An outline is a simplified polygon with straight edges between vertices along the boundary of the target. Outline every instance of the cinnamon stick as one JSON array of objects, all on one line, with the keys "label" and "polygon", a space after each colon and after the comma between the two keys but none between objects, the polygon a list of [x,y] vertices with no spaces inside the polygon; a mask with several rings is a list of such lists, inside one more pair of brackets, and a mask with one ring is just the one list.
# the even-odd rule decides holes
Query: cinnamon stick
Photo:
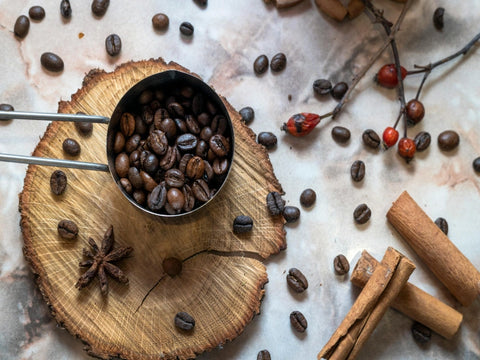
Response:
[{"label": "cinnamon stick", "polygon": [[405,190],[394,203],[387,214],[387,219],[421,258],[435,275],[448,289],[462,305],[467,306],[471,304],[477,297],[480,293],[480,273],[464,255],[435,224],[410,196]]},{"label": "cinnamon stick", "polygon": [[347,315],[330,339],[317,356],[318,359],[347,360],[353,360],[357,355],[361,348],[375,328],[394,299],[406,283],[410,275],[415,268],[413,263],[393,248],[388,248],[382,261],[377,267],[368,281]]},{"label": "cinnamon stick", "polygon": [[[421,323],[440,335],[447,339],[451,339],[458,330],[463,318],[462,314],[414,285],[408,282],[394,300],[390,306],[406,315],[412,319]],[[350,280],[355,286],[364,287],[368,280],[379,263],[374,257],[364,250],[353,271]]]}]

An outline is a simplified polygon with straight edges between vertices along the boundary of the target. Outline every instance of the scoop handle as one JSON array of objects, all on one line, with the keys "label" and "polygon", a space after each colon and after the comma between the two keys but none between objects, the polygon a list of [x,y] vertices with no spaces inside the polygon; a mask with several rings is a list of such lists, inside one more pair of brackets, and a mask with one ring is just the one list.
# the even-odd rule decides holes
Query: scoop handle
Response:
[{"label": "scoop handle", "polygon": [[60,167],[67,168],[72,168],[84,170],[89,170],[109,172],[109,168],[108,165],[104,164],[86,162],[70,160],[48,158],[29,156],[8,154],[0,153],[0,161],[4,162],[8,162],[30,164],[39,165]]},{"label": "scoop handle", "polygon": [[58,121],[81,122],[95,123],[99,123],[108,124],[110,120],[108,117],[101,116],[97,115],[75,114],[52,113],[36,112],[14,111],[0,111],[0,120],[9,120],[13,119],[28,120],[35,120]]}]

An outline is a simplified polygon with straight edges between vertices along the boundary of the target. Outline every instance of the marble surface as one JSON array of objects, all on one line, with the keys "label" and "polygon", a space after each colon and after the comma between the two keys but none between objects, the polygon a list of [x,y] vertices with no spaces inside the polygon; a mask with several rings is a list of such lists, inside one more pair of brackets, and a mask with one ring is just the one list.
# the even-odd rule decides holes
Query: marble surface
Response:
[{"label": "marble surface", "polygon": [[[303,209],[299,222],[286,226],[288,249],[266,261],[269,281],[260,311],[239,338],[197,358],[205,360],[228,359],[254,359],[259,349],[269,349],[273,359],[314,359],[348,311],[358,293],[346,278],[334,275],[331,260],[341,252],[354,264],[364,248],[379,259],[389,245],[408,255],[418,265],[410,281],[462,312],[464,319],[460,332],[450,341],[435,334],[427,345],[419,345],[413,340],[410,331],[412,321],[394,310],[389,310],[359,355],[358,359],[480,359],[480,303],[478,299],[468,308],[460,306],[387,222],[385,215],[391,203],[406,189],[432,219],[443,216],[449,222],[449,237],[476,267],[480,268],[478,224],[480,209],[480,175],[473,171],[471,163],[480,153],[480,133],[478,89],[480,50],[475,48],[468,56],[434,70],[421,97],[427,110],[423,122],[408,130],[410,137],[424,129],[432,134],[432,146],[408,165],[393,151],[368,151],[361,142],[362,131],[370,127],[380,133],[394,122],[398,109],[395,92],[377,87],[372,80],[376,68],[391,60],[390,52],[385,52],[355,90],[351,101],[335,122],[325,121],[306,138],[292,138],[279,130],[282,123],[297,112],[326,113],[334,107],[335,100],[313,96],[312,87],[313,80],[321,77],[350,82],[353,76],[382,43],[384,35],[364,14],[354,20],[339,24],[319,13],[313,1],[305,0],[295,8],[279,11],[260,0],[211,0],[205,9],[190,1],[114,1],[102,19],[91,16],[90,1],[72,1],[73,17],[66,23],[59,16],[58,1],[0,0],[0,103],[10,103],[18,110],[56,112],[58,100],[67,100],[81,86],[84,75],[93,67],[110,71],[123,62],[159,57],[177,62],[202,76],[238,109],[248,105],[254,108],[256,115],[251,127],[256,132],[271,131],[278,136],[278,146],[269,152],[275,171],[284,189],[288,204],[298,206],[301,191],[311,186],[317,193],[317,203],[310,209]],[[80,342],[54,323],[36,286],[22,252],[17,195],[22,189],[26,166],[0,162],[0,359],[87,359]],[[456,51],[476,34],[480,2],[472,0],[453,3],[445,0],[414,1],[398,36],[402,64],[410,70],[414,64],[426,64]],[[1,124],[0,152],[30,155],[48,123],[15,120]],[[15,18],[37,4],[44,6],[47,16],[42,22],[32,22],[28,36],[20,42],[12,33]],[[288,59],[287,68],[281,73],[256,76],[252,69],[253,60],[263,52],[270,58],[278,52],[284,52]],[[295,294],[286,287],[285,274],[291,266],[301,269],[310,281],[309,289],[303,294]],[[436,143],[437,134],[447,129],[455,129],[461,136],[460,148],[449,154],[440,151]],[[66,67],[60,75],[50,75],[40,67],[40,54],[46,51],[55,52],[63,58]],[[113,59],[105,53],[104,40],[111,33],[119,33],[123,43],[122,55]],[[352,211],[359,203],[367,203],[372,210],[372,219],[364,226],[354,225]],[[306,333],[298,334],[290,326],[288,315],[294,310],[302,311],[309,323]],[[347,145],[337,145],[330,136],[331,127],[339,124],[352,130],[352,138]],[[358,184],[352,182],[349,173],[351,163],[359,158],[366,163],[366,178]],[[170,28],[162,33],[152,30],[150,19],[158,11],[170,16]],[[445,28],[441,33],[433,28],[432,13],[437,6],[445,6]],[[394,19],[402,6],[388,0],[377,0],[376,4],[384,9],[387,17]],[[193,38],[183,38],[177,29],[182,21],[190,21],[196,29]],[[414,76],[406,80],[406,99],[412,98],[422,77]]]}]

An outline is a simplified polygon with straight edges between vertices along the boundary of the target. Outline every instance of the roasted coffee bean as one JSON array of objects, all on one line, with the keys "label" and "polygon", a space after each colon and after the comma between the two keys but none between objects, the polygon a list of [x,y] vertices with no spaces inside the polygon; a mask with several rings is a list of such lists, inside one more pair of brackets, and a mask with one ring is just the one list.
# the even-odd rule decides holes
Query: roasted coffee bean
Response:
[{"label": "roasted coffee bean", "polygon": [[433,17],[433,21],[434,25],[437,30],[442,30],[444,26],[444,15],[445,9],[442,7],[438,7],[434,12]]},{"label": "roasted coffee bean", "polygon": [[180,189],[173,187],[175,188],[170,188],[167,192],[167,202],[171,207],[173,211],[168,213],[173,214],[178,214],[183,209],[185,202],[185,198],[183,193]]},{"label": "roasted coffee bean", "polygon": [[195,155],[188,153],[183,155],[179,163],[178,168],[181,172],[185,174],[188,163],[190,160]]},{"label": "roasted coffee bean", "polygon": [[331,93],[332,97],[340,101],[348,90],[348,85],[344,82],[339,82],[332,88]]},{"label": "roasted coffee bean", "polygon": [[480,173],[480,157],[475,158],[472,164],[474,171],[478,173],[479,171]]},{"label": "roasted coffee bean", "polygon": [[115,159],[115,169],[117,173],[117,175],[121,178],[127,177],[129,169],[130,169],[130,160],[128,155],[125,152],[119,153]]},{"label": "roasted coffee bean", "polygon": [[205,102],[204,97],[202,93],[197,93],[193,96],[192,103],[192,111],[194,115],[198,116],[203,111]]},{"label": "roasted coffee bean", "polygon": [[209,126],[204,126],[206,127],[203,127],[199,135],[200,139],[205,140],[203,141],[209,142],[210,139],[214,134],[212,130]]},{"label": "roasted coffee bean", "polygon": [[127,176],[132,185],[134,189],[142,189],[144,185],[143,180],[138,169],[135,167],[130,167],[128,171],[128,172]]},{"label": "roasted coffee bean", "polygon": [[191,99],[194,96],[195,92],[193,88],[191,86],[185,85],[186,86],[182,86],[180,90],[180,95],[185,98],[187,99]]},{"label": "roasted coffee bean", "polygon": [[173,168],[168,170],[165,174],[165,181],[168,186],[171,187],[181,188],[184,184],[185,183],[185,179],[184,175],[180,170],[176,168]]},{"label": "roasted coffee bean", "polygon": [[287,59],[285,54],[283,53],[278,53],[272,57],[270,64],[270,67],[272,71],[277,72],[281,71],[285,69],[287,63]]},{"label": "roasted coffee bean", "polygon": [[370,219],[371,215],[371,211],[369,207],[365,204],[361,204],[355,208],[353,215],[355,222],[359,224],[364,224]]},{"label": "roasted coffee bean", "polygon": [[62,145],[63,151],[69,155],[73,156],[77,156],[80,154],[81,150],[80,144],[75,140],[71,138],[66,138],[68,139],[65,139]]},{"label": "roasted coffee bean", "polygon": [[174,257],[170,257],[163,260],[162,265],[164,272],[170,276],[171,277],[173,277],[181,273],[182,267],[182,261],[179,259]]},{"label": "roasted coffee bean", "polygon": [[120,129],[124,136],[129,137],[133,135],[135,130],[135,119],[133,115],[129,113],[123,113],[120,120]]},{"label": "roasted coffee bean", "polygon": [[187,212],[191,211],[194,207],[195,203],[195,198],[192,191],[190,186],[186,184],[185,184],[182,190],[184,197],[185,201],[183,210],[186,212]]},{"label": "roasted coffee bean", "polygon": [[155,127],[164,132],[169,140],[174,139],[177,133],[177,127],[174,120],[170,118],[167,117],[160,122],[157,128],[157,124]]},{"label": "roasted coffee bean", "polygon": [[171,102],[171,103],[167,105],[168,112],[173,116],[177,116],[182,118],[185,117],[185,111],[183,107],[180,103],[176,102]]},{"label": "roasted coffee bean", "polygon": [[201,129],[200,128],[199,124],[196,120],[192,115],[186,115],[185,118],[186,125],[189,132],[196,135],[200,134]]},{"label": "roasted coffee bean", "polygon": [[251,231],[253,227],[253,222],[252,218],[246,215],[239,215],[234,219],[233,224],[233,231],[235,234],[246,233]]},{"label": "roasted coffee bean", "polygon": [[295,222],[299,219],[300,215],[300,209],[294,206],[285,206],[282,212],[283,216],[287,223],[293,223]]},{"label": "roasted coffee bean", "polygon": [[140,168],[142,163],[141,158],[141,153],[143,153],[139,150],[135,150],[129,154],[129,161],[130,167],[134,166],[132,167]]},{"label": "roasted coffee bean", "polygon": [[444,151],[451,151],[455,149],[459,144],[460,140],[458,133],[452,130],[448,130],[439,134],[437,139],[439,148]]},{"label": "roasted coffee bean", "polygon": [[143,109],[142,115],[142,119],[145,124],[148,125],[152,124],[154,121],[154,112],[150,106],[145,105]]},{"label": "roasted coffee bean", "polygon": [[115,135],[113,149],[115,154],[123,151],[124,150],[125,142],[125,138],[122,132],[118,131]]},{"label": "roasted coffee bean", "polygon": [[102,17],[106,12],[109,6],[109,4],[110,0],[93,0],[92,2],[91,9],[92,13],[97,16],[100,17]]},{"label": "roasted coffee bean", "polygon": [[269,61],[266,55],[259,55],[255,60],[253,64],[253,68],[255,73],[259,75],[265,73],[267,70],[269,65]]},{"label": "roasted coffee bean", "polygon": [[132,194],[133,188],[130,182],[127,178],[121,178],[120,180],[120,184],[127,194]]},{"label": "roasted coffee bean", "polygon": [[212,102],[208,100],[206,100],[205,106],[206,104],[206,109],[210,115],[214,116],[217,115],[218,110],[216,105]]},{"label": "roasted coffee bean", "polygon": [[30,25],[30,21],[28,17],[24,15],[20,15],[17,19],[14,26],[14,33],[17,37],[22,39],[25,38],[28,33]]},{"label": "roasted coffee bean", "polygon": [[297,331],[303,333],[307,328],[308,324],[306,319],[303,314],[299,311],[293,311],[290,315],[290,321],[293,328]]},{"label": "roasted coffee bean", "polygon": [[316,194],[314,190],[309,188],[303,191],[300,196],[300,204],[305,207],[310,207],[315,203],[316,199]]},{"label": "roasted coffee bean", "polygon": [[426,150],[429,146],[431,142],[431,136],[428,132],[422,131],[415,136],[414,141],[416,147],[416,151],[421,152]]},{"label": "roasted coffee bean", "polygon": [[202,158],[198,156],[194,156],[188,161],[185,172],[186,176],[192,179],[198,179],[203,177],[205,169],[205,164]]},{"label": "roasted coffee bean", "polygon": [[172,168],[176,162],[180,160],[180,156],[178,151],[176,147],[174,146],[169,146],[164,156],[160,159],[159,164],[160,168],[164,170],[168,170]]},{"label": "roasted coffee bean", "polygon": [[271,356],[269,352],[269,351],[264,349],[264,350],[259,351],[257,355],[257,360],[271,360]]},{"label": "roasted coffee bean", "polygon": [[364,162],[360,160],[356,160],[352,165],[350,171],[351,177],[353,181],[358,182],[362,181],[365,175],[365,166]]},{"label": "roasted coffee bean", "polygon": [[308,287],[308,282],[306,278],[302,272],[296,268],[290,268],[286,277],[286,278],[288,286],[293,290],[298,293],[301,293],[305,291]]},{"label": "roasted coffee bean", "polygon": [[285,205],[285,200],[282,199],[281,195],[277,192],[271,192],[267,195],[266,202],[267,206],[271,215],[278,215],[282,213],[284,209]]},{"label": "roasted coffee bean", "polygon": [[445,218],[440,217],[435,220],[435,223],[440,230],[446,235],[448,235],[448,223]]},{"label": "roasted coffee bean", "polygon": [[53,53],[49,52],[46,52],[41,55],[40,60],[42,66],[47,70],[53,72],[59,72],[63,71],[64,67],[64,63],[62,59],[57,55]]},{"label": "roasted coffee bean", "polygon": [[148,206],[150,210],[157,211],[161,210],[165,205],[167,201],[167,190],[163,184],[160,184],[154,188],[150,194],[148,194],[147,201],[147,206]]},{"label": "roasted coffee bean", "polygon": [[217,158],[216,154],[211,150],[213,149],[209,149],[207,153],[207,160],[212,163],[213,163],[213,161]]},{"label": "roasted coffee bean", "polygon": [[133,191],[132,196],[135,201],[140,205],[144,205],[146,201],[146,195],[144,191],[140,189],[137,189]]},{"label": "roasted coffee bean", "polygon": [[111,56],[113,57],[118,55],[121,51],[122,46],[121,39],[117,34],[111,34],[106,38],[105,43],[106,52]]},{"label": "roasted coffee bean", "polygon": [[192,36],[194,32],[194,27],[191,23],[187,22],[182,22],[179,28],[180,31],[182,35],[187,36]]},{"label": "roasted coffee bean", "polygon": [[154,188],[158,185],[155,181],[148,173],[144,171],[140,171],[140,175],[142,179],[144,185],[143,186],[146,191],[149,192],[153,191]]},{"label": "roasted coffee bean", "polygon": [[72,14],[72,10],[71,5],[69,0],[62,0],[60,4],[60,12],[63,18],[68,19],[70,18]]},{"label": "roasted coffee bean", "polygon": [[141,140],[141,136],[138,134],[134,134],[126,141],[125,146],[125,151],[128,153],[130,153],[137,149],[139,145]]},{"label": "roasted coffee bean", "polygon": [[203,112],[199,114],[197,120],[201,126],[205,127],[210,125],[212,120],[210,115],[208,113],[204,112]]},{"label": "roasted coffee bean", "polygon": [[340,254],[335,257],[333,262],[334,268],[335,273],[338,275],[344,275],[348,273],[350,269],[350,267],[349,263],[347,259],[344,255]]},{"label": "roasted coffee bean", "polygon": [[239,113],[241,116],[241,120],[247,125],[248,125],[254,120],[255,114],[253,108],[252,108],[248,106],[243,108],[239,111]]},{"label": "roasted coffee bean", "polygon": [[212,180],[215,174],[212,167],[208,161],[204,160],[205,167],[204,178],[209,182]]},{"label": "roasted coffee bean", "polygon": [[412,335],[415,341],[419,342],[420,343],[426,343],[430,341],[431,335],[431,331],[429,328],[418,322],[414,322],[411,328]]},{"label": "roasted coffee bean", "polygon": [[186,122],[182,119],[178,118],[174,118],[174,121],[176,126],[179,133],[187,133],[188,129],[187,130]]},{"label": "roasted coffee bean", "polygon": [[[93,124],[88,122],[76,122],[74,123],[75,127],[80,134],[85,136],[91,134],[93,130]],[[85,115],[85,113],[81,112],[77,112],[77,114]]]},{"label": "roasted coffee bean", "polygon": [[79,230],[77,226],[74,221],[64,219],[59,222],[57,228],[58,234],[59,234],[61,238],[71,240],[75,239],[77,237]]},{"label": "roasted coffee bean", "polygon": [[380,138],[377,133],[373,130],[372,129],[368,129],[364,131],[362,135],[362,139],[365,145],[371,148],[375,149],[379,147],[380,143],[381,143]]},{"label": "roasted coffee bean", "polygon": [[154,29],[158,31],[162,31],[167,29],[169,25],[169,18],[166,14],[160,13],[156,13],[152,18],[152,25]]},{"label": "roasted coffee bean", "polygon": [[29,10],[29,16],[32,20],[39,21],[43,20],[43,19],[45,16],[45,11],[43,7],[39,6],[32,6]]},{"label": "roasted coffee bean", "polygon": [[160,130],[156,130],[152,131],[147,139],[147,142],[150,149],[158,155],[163,155],[167,152],[168,146],[168,140],[164,132]]},{"label": "roasted coffee bean", "polygon": [[325,79],[319,79],[314,81],[313,85],[313,89],[316,94],[321,96],[326,95],[330,93],[332,89],[332,85],[330,81]]},{"label": "roasted coffee bean", "polygon": [[194,2],[198,5],[202,7],[206,7],[208,3],[208,0],[194,0]]},{"label": "roasted coffee bean", "polygon": [[150,174],[152,174],[156,173],[159,167],[159,163],[158,159],[155,155],[155,154],[148,152],[145,157],[143,161],[141,162],[142,164],[143,169]]},{"label": "roasted coffee bean", "polygon": [[186,331],[190,331],[194,328],[195,324],[195,320],[192,316],[185,312],[180,312],[175,315],[175,317],[174,322],[176,327],[182,330]]},{"label": "roasted coffee bean", "polygon": [[260,132],[257,139],[258,143],[264,146],[268,149],[270,149],[276,146],[277,144],[277,137],[271,132]]},{"label": "roasted coffee bean", "polygon": [[176,145],[180,151],[185,152],[194,152],[198,142],[198,140],[196,136],[190,133],[186,133],[179,136],[176,141]]},{"label": "roasted coffee bean", "polygon": [[14,107],[12,105],[3,103],[4,104],[0,104],[0,110],[3,111],[14,111]]},{"label": "roasted coffee bean", "polygon": [[65,173],[63,171],[59,170],[55,170],[51,175],[50,180],[50,186],[51,190],[55,195],[59,195],[63,194],[66,189],[67,183],[67,177]]},{"label": "roasted coffee bean", "polygon": [[351,135],[350,130],[344,127],[338,126],[336,126],[332,128],[331,134],[333,139],[337,142],[342,144],[347,143],[350,139]]},{"label": "roasted coffee bean", "polygon": [[225,137],[222,135],[216,134],[210,138],[209,143],[210,148],[216,155],[220,157],[224,157],[228,155],[229,149],[229,144]]},{"label": "roasted coffee bean", "polygon": [[213,161],[212,168],[213,170],[216,175],[222,175],[227,173],[229,166],[229,162],[227,158],[217,158]]},{"label": "roasted coffee bean", "polygon": [[144,122],[141,116],[137,115],[135,117],[135,130],[136,134],[141,135],[142,137],[148,133],[149,129],[148,125]]},{"label": "roasted coffee bean", "polygon": [[197,179],[192,185],[192,190],[194,197],[198,200],[202,202],[207,202],[210,198],[210,190],[207,183],[202,179]]},{"label": "roasted coffee bean", "polygon": [[148,89],[143,91],[142,92],[139,96],[138,101],[141,105],[146,105],[152,102],[154,95],[152,91]]},{"label": "roasted coffee bean", "polygon": [[211,128],[213,132],[220,135],[224,135],[227,129],[227,121],[225,117],[221,115],[216,115],[213,119],[210,125]]}]

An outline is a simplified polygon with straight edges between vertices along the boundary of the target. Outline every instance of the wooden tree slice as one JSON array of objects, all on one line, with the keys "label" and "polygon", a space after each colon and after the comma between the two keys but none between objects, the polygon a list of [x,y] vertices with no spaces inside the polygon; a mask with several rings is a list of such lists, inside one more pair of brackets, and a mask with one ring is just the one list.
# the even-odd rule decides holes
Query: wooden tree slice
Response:
[{"label": "wooden tree slice", "polygon": [[[32,165],[28,167],[24,188],[20,196],[21,225],[24,239],[24,253],[36,276],[37,282],[57,322],[83,341],[90,355],[106,359],[117,357],[128,359],[187,359],[235,338],[258,312],[267,279],[266,270],[261,261],[285,248],[284,219],[280,216],[271,216],[266,207],[266,196],[271,191],[282,192],[264,148],[256,143],[254,133],[240,121],[240,116],[227,101],[223,99],[234,124],[236,147],[230,176],[221,192],[202,210],[181,219],[154,219],[139,211],[126,200],[108,173],[69,169],[63,169],[68,178],[67,191],[58,197],[50,191],[49,181],[53,168]],[[169,69],[187,70],[174,63],[165,64],[161,59],[124,64],[111,73],[95,70],[87,75],[81,89],[67,102],[60,102],[59,112],[96,114],[110,116],[122,95],[133,85],[147,76]],[[109,278],[109,296],[102,296],[97,279],[80,291],[75,288],[75,283],[84,270],[79,267],[83,248],[87,248],[89,236],[99,244],[109,225],[114,225],[115,246],[130,246],[134,248],[133,255],[117,264],[129,277],[129,285],[123,285]],[[81,136],[72,123],[55,122],[50,125],[34,152],[35,156],[63,158],[62,143],[65,138],[74,137],[83,149],[76,160],[106,163],[106,125],[95,124],[93,134],[87,137]],[[75,220],[80,230],[76,240],[62,240],[57,233],[57,223],[63,219]],[[252,233],[237,235],[232,232],[233,219],[240,214],[250,215],[255,222]],[[174,315],[181,311],[187,312],[195,318],[196,325],[192,333],[186,333],[174,328]],[[161,262],[168,257],[183,259],[183,272],[172,278],[164,273]]]}]

